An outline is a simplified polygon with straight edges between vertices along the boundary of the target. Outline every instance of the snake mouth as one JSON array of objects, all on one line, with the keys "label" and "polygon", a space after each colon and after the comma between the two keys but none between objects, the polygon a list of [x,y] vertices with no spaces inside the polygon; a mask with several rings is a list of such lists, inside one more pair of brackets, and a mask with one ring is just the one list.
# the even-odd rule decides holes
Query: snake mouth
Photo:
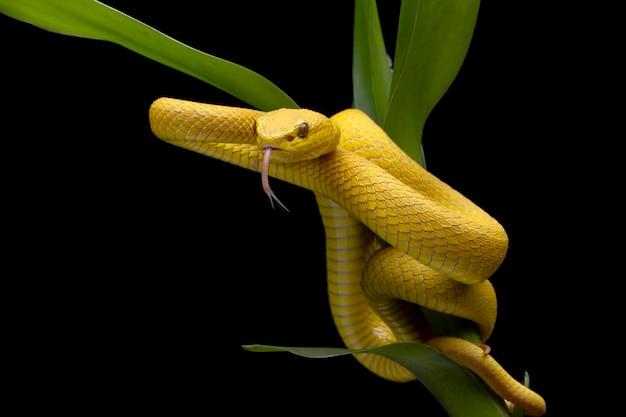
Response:
[{"label": "snake mouth", "polygon": [[269,166],[271,158],[271,153],[276,150],[280,150],[280,149],[268,145],[261,148],[264,152],[263,159],[261,174],[262,183],[262,187],[264,191],[267,195],[270,201],[272,208],[274,208],[274,201],[283,209],[288,212],[290,211],[287,208],[277,197],[274,193],[270,186],[269,181]]}]

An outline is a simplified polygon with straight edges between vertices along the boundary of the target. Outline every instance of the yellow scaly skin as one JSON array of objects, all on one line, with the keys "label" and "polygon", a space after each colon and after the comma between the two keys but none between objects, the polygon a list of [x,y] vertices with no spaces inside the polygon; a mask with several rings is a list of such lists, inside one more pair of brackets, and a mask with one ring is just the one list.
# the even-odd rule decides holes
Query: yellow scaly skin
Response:
[{"label": "yellow scaly skin", "polygon": [[[500,265],[507,251],[508,238],[500,224],[463,196],[423,169],[390,140],[383,130],[358,109],[348,109],[329,118],[309,110],[282,109],[270,112],[162,98],[151,105],[149,117],[152,130],[157,137],[175,145],[273,177],[309,189],[315,193],[326,234],[328,289],[332,315],[340,335],[348,348],[357,349],[404,341],[421,342],[441,351],[476,373],[502,398],[523,408],[528,416],[542,416],[545,412],[545,400],[507,374],[484,349],[464,340],[450,337],[435,337],[409,304],[415,304],[473,321],[482,340],[486,341],[494,328],[496,316],[496,296],[488,279]],[[400,382],[414,380],[415,376],[397,363],[378,355],[359,354],[354,356],[366,367],[383,378]],[[382,249],[378,236],[390,245]],[[266,183],[266,191],[277,201]]]}]

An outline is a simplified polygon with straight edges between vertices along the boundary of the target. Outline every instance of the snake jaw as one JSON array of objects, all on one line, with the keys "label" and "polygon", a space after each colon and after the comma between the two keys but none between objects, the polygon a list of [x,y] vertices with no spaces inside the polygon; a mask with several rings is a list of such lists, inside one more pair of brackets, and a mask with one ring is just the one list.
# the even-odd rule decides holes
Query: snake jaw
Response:
[{"label": "snake jaw", "polygon": [[288,208],[280,201],[274,193],[270,186],[269,181],[269,164],[271,159],[271,155],[272,151],[277,149],[279,149],[269,145],[262,148],[264,152],[261,174],[262,183],[262,187],[264,191],[267,195],[270,201],[272,208],[274,208],[274,200],[284,211],[289,212]]}]

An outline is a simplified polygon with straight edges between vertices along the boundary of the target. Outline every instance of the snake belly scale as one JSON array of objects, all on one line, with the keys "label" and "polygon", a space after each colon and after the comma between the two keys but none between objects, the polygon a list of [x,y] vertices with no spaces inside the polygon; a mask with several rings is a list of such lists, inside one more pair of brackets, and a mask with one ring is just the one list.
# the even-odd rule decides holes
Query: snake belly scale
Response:
[{"label": "snake belly scale", "polygon": [[[283,109],[267,112],[244,108],[199,103],[170,98],[159,98],[150,106],[149,119],[153,133],[164,141],[262,174],[263,186],[271,201],[282,205],[269,186],[268,176],[314,191],[324,227],[326,239],[328,291],[332,317],[347,348],[357,349],[404,341],[424,343],[442,352],[478,374],[503,399],[524,409],[527,415],[540,416],[546,412],[543,398],[514,379],[483,348],[461,339],[449,337],[435,337],[414,308],[414,304],[473,321],[482,340],[486,341],[494,328],[496,316],[496,295],[488,279],[500,266],[508,247],[508,237],[499,223],[462,195],[423,169],[390,140],[386,133],[362,112],[356,109],[348,109],[329,117],[305,109]],[[384,378],[400,382],[414,380],[415,376],[397,363],[378,355],[358,354],[356,358],[371,371]]]}]

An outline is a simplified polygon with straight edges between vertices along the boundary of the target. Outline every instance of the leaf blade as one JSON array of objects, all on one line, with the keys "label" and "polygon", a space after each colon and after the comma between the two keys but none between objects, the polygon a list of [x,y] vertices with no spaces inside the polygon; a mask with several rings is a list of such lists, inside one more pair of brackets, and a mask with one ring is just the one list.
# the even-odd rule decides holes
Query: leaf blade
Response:
[{"label": "leaf blade", "polygon": [[297,108],[297,104],[273,83],[256,73],[235,63],[208,54],[186,45],[125,14],[102,3],[91,0],[23,0],[16,2],[12,0],[0,0],[0,12],[12,17],[61,34],[108,41],[118,44],[144,56],[187,74],[214,86],[261,110],[271,110],[282,107]]},{"label": "leaf blade", "polygon": [[417,378],[437,399],[450,417],[511,417],[504,402],[475,375],[440,352],[425,345],[414,343],[396,343],[378,347],[354,350],[342,348],[287,347],[283,346],[257,345],[243,345],[244,349],[254,352],[287,352],[300,356],[310,358],[330,358],[361,353],[379,354],[399,363],[415,374]]},{"label": "leaf blade", "polygon": [[379,125],[387,110],[392,74],[389,64],[375,0],[355,1],[354,26],[353,62],[352,72],[353,76],[353,106],[363,111]]},{"label": "leaf blade", "polygon": [[427,117],[454,80],[465,58],[470,43],[477,18],[480,0],[454,0],[443,2],[428,0],[402,0],[392,82],[387,112],[383,120],[383,127],[395,142],[408,154],[420,164],[424,164],[421,146],[422,133]]}]

